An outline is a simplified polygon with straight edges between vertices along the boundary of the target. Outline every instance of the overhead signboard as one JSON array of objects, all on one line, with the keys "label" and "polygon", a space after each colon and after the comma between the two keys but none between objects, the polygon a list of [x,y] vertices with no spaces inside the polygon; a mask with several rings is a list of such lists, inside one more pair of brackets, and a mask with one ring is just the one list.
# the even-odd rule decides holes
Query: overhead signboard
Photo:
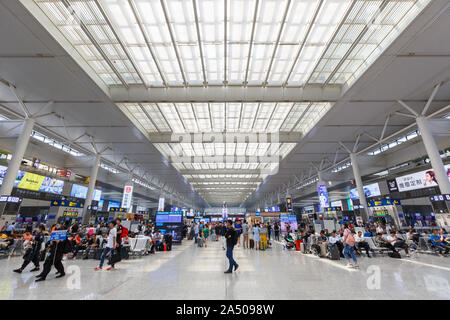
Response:
[{"label": "overhead signboard", "polygon": [[450,194],[441,194],[443,195],[438,195],[430,196],[430,201],[432,202],[449,201],[450,201]]},{"label": "overhead signboard", "polygon": [[65,200],[52,200],[51,202],[51,206],[71,207],[83,208],[84,207],[84,203]]},{"label": "overhead signboard", "polygon": [[[434,171],[431,169],[414,173],[395,178],[398,187],[398,191],[402,192],[407,191],[425,188],[438,186],[437,180],[436,180]],[[449,164],[445,166],[447,172],[447,176],[449,176],[450,164]],[[448,177],[448,178],[450,182],[450,177]]]},{"label": "overhead signboard", "polygon": [[383,200],[368,201],[367,203],[368,207],[389,206],[390,205],[401,205],[401,204],[400,200],[396,199],[381,199]]}]

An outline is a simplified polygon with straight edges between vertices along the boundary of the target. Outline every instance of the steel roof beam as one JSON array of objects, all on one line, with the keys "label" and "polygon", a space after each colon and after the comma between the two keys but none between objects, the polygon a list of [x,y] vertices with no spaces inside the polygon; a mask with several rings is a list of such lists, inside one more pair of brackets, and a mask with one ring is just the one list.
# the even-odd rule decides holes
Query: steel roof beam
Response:
[{"label": "steel roof beam", "polygon": [[341,97],[342,89],[342,85],[329,85],[323,86],[314,84],[303,87],[291,87],[271,86],[265,87],[250,86],[246,87],[242,86],[213,86],[203,87],[199,86],[160,88],[147,88],[143,86],[119,87],[113,87],[109,88],[110,97],[114,102],[119,103],[133,102],[150,103],[167,102],[165,103],[218,102],[323,102],[337,102]]},{"label": "steel roof beam", "polygon": [[303,135],[298,132],[262,133],[250,133],[236,132],[218,133],[208,132],[206,133],[187,133],[183,134],[171,133],[157,133],[148,135],[149,140],[153,143],[231,143],[298,143]]}]

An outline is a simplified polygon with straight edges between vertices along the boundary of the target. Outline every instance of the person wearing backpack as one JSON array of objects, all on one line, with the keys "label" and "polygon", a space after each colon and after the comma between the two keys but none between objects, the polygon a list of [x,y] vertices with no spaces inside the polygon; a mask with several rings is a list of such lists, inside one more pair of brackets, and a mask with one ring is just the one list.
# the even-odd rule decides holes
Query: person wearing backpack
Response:
[{"label": "person wearing backpack", "polygon": [[228,220],[226,223],[226,231],[225,235],[226,243],[226,258],[227,256],[229,262],[229,266],[228,270],[223,273],[232,273],[233,271],[233,266],[235,271],[237,270],[239,266],[233,258],[233,251],[234,247],[237,243],[238,239],[237,234],[232,225],[232,221]]}]

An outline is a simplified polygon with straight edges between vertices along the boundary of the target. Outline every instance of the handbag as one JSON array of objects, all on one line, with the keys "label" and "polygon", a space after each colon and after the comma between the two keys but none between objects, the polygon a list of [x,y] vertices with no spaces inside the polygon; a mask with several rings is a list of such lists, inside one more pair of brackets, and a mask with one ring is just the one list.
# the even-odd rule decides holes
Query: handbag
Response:
[{"label": "handbag", "polygon": [[119,250],[115,250],[113,254],[111,256],[109,260],[109,265],[114,264],[121,261],[121,255]]}]

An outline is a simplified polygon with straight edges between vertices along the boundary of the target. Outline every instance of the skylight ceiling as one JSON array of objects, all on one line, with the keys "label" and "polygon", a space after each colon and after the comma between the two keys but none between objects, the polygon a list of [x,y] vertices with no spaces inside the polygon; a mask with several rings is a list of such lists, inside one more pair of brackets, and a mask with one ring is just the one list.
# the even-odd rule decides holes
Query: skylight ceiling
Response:
[{"label": "skylight ceiling", "polygon": [[[170,88],[174,87],[243,86],[268,87],[300,87],[308,85],[333,86],[351,85],[375,60],[425,7],[431,0],[33,0],[104,83],[111,88],[146,87]],[[140,103],[131,95],[119,107],[156,147],[186,178],[210,205],[225,200],[239,205],[278,164],[330,109],[332,104],[319,98],[308,98],[316,101],[265,103],[253,102],[240,103],[196,101],[192,103]],[[207,141],[203,134],[215,134],[217,138]],[[247,139],[249,134],[263,134],[254,140]],[[265,141],[263,135],[269,133],[276,137]],[[229,174],[217,174],[216,170],[225,171]],[[172,135],[183,135],[182,141]],[[230,134],[235,137],[231,140],[226,140]]]},{"label": "skylight ceiling", "polygon": [[350,84],[358,78],[431,0],[258,0],[41,0],[34,0],[49,18],[107,85],[181,86],[186,85],[238,85],[301,86],[307,84]]},{"label": "skylight ceiling", "polygon": [[[192,183],[197,190],[212,183],[210,179],[218,179],[217,184],[224,188],[229,189],[229,184],[242,185],[249,185],[252,190],[256,188],[254,178],[260,183],[296,145],[302,135],[306,134],[331,107],[331,103],[165,103],[151,104],[125,103],[118,106],[154,144],[157,149],[180,171],[187,170],[211,170],[209,174],[193,174],[185,175],[186,179]],[[211,142],[210,138],[200,135],[206,133],[220,139],[225,132],[234,134],[231,141]],[[215,170],[226,169],[233,170],[233,174],[215,174]],[[245,169],[261,169],[259,174],[245,174]],[[168,142],[162,143],[158,142],[162,136],[169,134]],[[205,201],[212,200],[213,193],[204,194]],[[300,134],[291,139],[283,140],[285,136],[296,133]],[[259,133],[263,134],[257,138],[267,141],[250,140]],[[242,195],[241,189],[235,188],[235,196]],[[183,136],[183,142],[179,142],[178,136]],[[267,137],[270,132],[270,142]],[[242,179],[248,180],[243,184]],[[184,143],[186,136],[188,141]]]}]

